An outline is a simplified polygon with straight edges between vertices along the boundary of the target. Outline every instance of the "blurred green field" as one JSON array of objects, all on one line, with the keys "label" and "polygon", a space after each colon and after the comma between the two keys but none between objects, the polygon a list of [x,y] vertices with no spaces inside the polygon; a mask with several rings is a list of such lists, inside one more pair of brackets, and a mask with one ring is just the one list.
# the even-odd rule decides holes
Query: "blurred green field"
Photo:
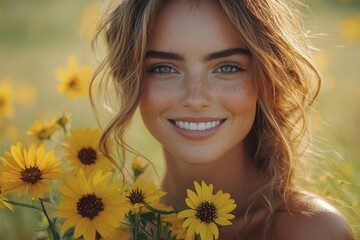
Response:
[{"label": "blurred green field", "polygon": [[[55,76],[56,68],[67,65],[67,58],[71,55],[76,56],[81,65],[97,66],[91,53],[89,39],[82,26],[85,17],[96,14],[91,10],[97,1],[91,0],[64,0],[60,1],[50,0],[0,0],[0,81],[6,78],[11,80],[15,88],[32,89],[33,97],[29,97],[29,103],[16,103],[14,115],[7,119],[0,119],[0,155],[7,151],[10,144],[20,139],[25,145],[35,141],[25,134],[35,119],[50,119],[59,116],[65,111],[71,114],[71,127],[97,127],[87,96],[69,100],[66,96],[58,94],[56,90],[57,81]],[[312,126],[317,138],[322,140],[321,148],[324,152],[324,162],[318,163],[320,167],[309,173],[309,176],[318,180],[316,185],[324,195],[332,196],[349,216],[360,240],[360,216],[355,213],[360,211],[360,129],[358,125],[360,121],[360,50],[360,0],[308,0],[304,1],[310,8],[303,7],[307,27],[312,34],[319,34],[318,38],[313,39],[315,45],[322,50],[314,56],[325,79],[319,99],[315,107],[326,124],[314,119]],[[13,240],[32,239],[40,225],[35,220],[41,220],[40,214],[34,210],[15,208],[14,214],[6,209],[0,209],[0,240]],[[160,177],[164,171],[160,148],[145,129],[137,115],[138,127],[132,128],[129,137],[131,143],[152,159]]]}]

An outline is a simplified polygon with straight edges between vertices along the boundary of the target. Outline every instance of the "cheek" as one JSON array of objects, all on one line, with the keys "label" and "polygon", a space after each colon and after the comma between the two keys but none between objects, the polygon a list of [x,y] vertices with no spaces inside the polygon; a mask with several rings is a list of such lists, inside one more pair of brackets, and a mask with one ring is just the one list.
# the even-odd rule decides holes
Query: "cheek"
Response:
[{"label": "cheek", "polygon": [[157,103],[161,103],[165,98],[166,100],[166,95],[168,91],[168,88],[165,86],[158,86],[155,84],[146,84],[144,87],[144,89],[141,101],[142,104],[145,104],[145,107],[152,107],[154,104],[156,107]]},{"label": "cheek", "polygon": [[229,87],[222,88],[221,98],[222,98],[223,105],[227,107],[229,111],[233,112],[234,115],[243,115],[243,117],[246,112],[250,113],[255,112],[256,109],[257,95],[253,87],[250,83],[246,83],[248,84],[239,84]]},{"label": "cheek", "polygon": [[223,94],[221,94],[222,98],[221,102],[223,106],[227,109],[227,111],[233,115],[234,125],[233,127],[240,131],[249,131],[253,125],[256,113],[257,98],[257,94],[252,85],[250,84],[239,84],[230,88],[225,88]]},{"label": "cheek", "polygon": [[167,109],[171,103],[174,98],[174,92],[173,88],[170,87],[165,84],[148,84],[144,86],[144,88],[140,102],[140,110],[144,121],[151,116],[154,116],[159,114]]}]

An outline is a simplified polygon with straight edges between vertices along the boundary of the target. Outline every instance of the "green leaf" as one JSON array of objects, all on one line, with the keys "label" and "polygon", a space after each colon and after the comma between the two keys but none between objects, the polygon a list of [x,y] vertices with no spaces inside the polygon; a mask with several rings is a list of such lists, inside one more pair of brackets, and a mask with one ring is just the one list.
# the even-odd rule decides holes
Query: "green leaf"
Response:
[{"label": "green leaf", "polygon": [[71,240],[73,239],[74,231],[74,227],[72,227],[68,229],[67,230],[64,234],[63,233],[62,240]]},{"label": "green leaf", "polygon": [[58,217],[53,217],[51,220],[55,227],[56,224],[57,219],[58,221]]},{"label": "green leaf", "polygon": [[50,240],[60,240],[60,235],[59,233],[55,228],[54,231],[55,236],[53,236],[53,233],[51,228],[50,226],[48,227],[47,228],[48,235]]}]

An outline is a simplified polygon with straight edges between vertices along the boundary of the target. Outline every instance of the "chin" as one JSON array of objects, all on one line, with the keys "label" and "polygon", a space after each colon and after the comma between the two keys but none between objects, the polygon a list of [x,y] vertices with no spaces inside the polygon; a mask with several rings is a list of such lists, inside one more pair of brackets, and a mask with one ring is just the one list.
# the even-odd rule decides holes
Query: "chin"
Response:
[{"label": "chin", "polygon": [[204,165],[214,163],[218,158],[211,152],[202,153],[198,152],[192,151],[185,153],[172,153],[165,151],[166,157],[168,159],[171,161],[177,161],[185,163],[191,165]]},{"label": "chin", "polygon": [[187,159],[181,160],[184,162],[190,165],[205,165],[210,164],[216,161],[217,160],[212,160],[208,158],[190,158],[192,159]]}]

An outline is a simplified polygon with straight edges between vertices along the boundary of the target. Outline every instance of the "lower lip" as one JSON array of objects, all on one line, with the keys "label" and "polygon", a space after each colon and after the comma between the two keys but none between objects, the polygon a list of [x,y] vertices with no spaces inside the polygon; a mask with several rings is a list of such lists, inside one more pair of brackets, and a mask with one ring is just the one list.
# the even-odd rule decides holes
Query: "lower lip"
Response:
[{"label": "lower lip", "polygon": [[216,126],[216,127],[204,130],[190,130],[178,127],[177,125],[173,124],[172,124],[177,132],[182,136],[187,139],[192,140],[204,140],[213,136],[219,130],[223,123],[223,122]]}]

